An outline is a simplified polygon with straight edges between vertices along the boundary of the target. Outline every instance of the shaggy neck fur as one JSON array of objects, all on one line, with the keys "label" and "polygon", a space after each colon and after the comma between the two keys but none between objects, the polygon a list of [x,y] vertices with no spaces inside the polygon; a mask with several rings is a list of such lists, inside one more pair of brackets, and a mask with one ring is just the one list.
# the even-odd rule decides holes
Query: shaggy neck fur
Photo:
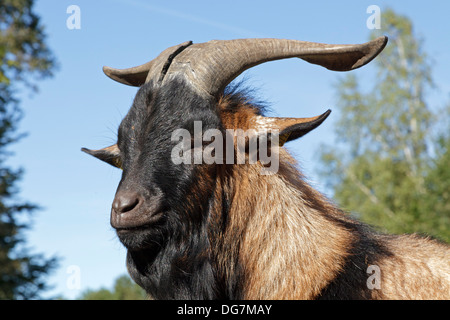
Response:
[{"label": "shaggy neck fur", "polygon": [[[292,159],[282,150],[280,173],[275,175],[261,176],[258,166],[249,165],[235,168],[232,176],[228,177],[220,184],[228,198],[219,198],[220,190],[216,194],[217,204],[211,219],[214,232],[211,236],[211,243],[215,244],[216,261],[229,290],[235,298],[252,299],[307,299],[328,298],[337,293],[333,288],[334,283],[340,288],[345,287],[345,281],[354,288],[339,298],[366,298],[370,293],[366,291],[367,265],[376,257],[387,252],[370,234],[362,232],[363,226],[347,217],[333,206],[322,196],[304,182],[299,173],[292,165]],[[371,256],[367,257],[359,254],[363,245],[371,249]],[[219,210],[224,207],[229,211],[225,215]],[[233,279],[237,273],[239,279]]]}]

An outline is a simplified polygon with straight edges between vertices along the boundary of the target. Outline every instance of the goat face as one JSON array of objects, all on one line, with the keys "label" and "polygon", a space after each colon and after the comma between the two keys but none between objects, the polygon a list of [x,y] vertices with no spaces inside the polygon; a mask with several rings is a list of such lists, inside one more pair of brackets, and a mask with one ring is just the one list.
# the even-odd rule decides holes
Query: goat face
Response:
[{"label": "goat face", "polygon": [[[210,164],[175,164],[170,157],[177,142],[172,140],[172,133],[178,129],[185,129],[194,137],[194,121],[202,121],[202,130],[217,129],[223,132],[225,128],[246,129],[238,126],[242,121],[221,117],[219,100],[226,85],[242,72],[250,67],[270,60],[297,57],[332,70],[342,71],[355,69],[367,63],[384,48],[387,39],[383,37],[362,45],[328,45],[291,40],[259,39],[247,39],[224,41],[212,41],[201,44],[185,43],[165,50],[155,59],[139,67],[121,70],[104,67],[105,73],[113,79],[122,83],[140,87],[130,110],[120,125],[117,144],[100,150],[82,150],[123,170],[123,174],[112,205],[111,224],[116,230],[121,241],[128,249],[135,250],[160,246],[168,238],[187,233],[189,226],[200,225],[205,222],[205,212],[208,208],[208,200],[213,190],[217,166]],[[295,139],[319,125],[327,116],[328,112],[321,116],[304,120],[282,119],[274,118],[269,121],[254,121],[259,115],[252,113],[253,119],[245,124],[254,123],[265,126],[276,124],[275,128],[288,134],[289,139]]]},{"label": "goat face", "polygon": [[[214,180],[205,178],[214,174],[214,166],[205,164],[197,165],[187,163],[175,164],[171,158],[172,151],[178,142],[172,140],[172,134],[175,130],[184,129],[194,137],[194,121],[201,121],[203,130],[221,127],[218,115],[210,105],[212,100],[199,96],[181,81],[173,81],[166,86],[157,88],[150,82],[143,85],[138,91],[132,106],[119,127],[117,144],[101,150],[83,150],[123,170],[122,178],[120,182],[112,206],[110,223],[116,230],[120,240],[129,249],[142,249],[160,243],[170,231],[168,226],[177,226],[178,222],[188,220],[194,225],[201,217],[202,208],[194,204],[195,198],[206,199],[213,188],[209,184]],[[192,204],[189,216],[181,217],[176,214],[184,211]]]}]

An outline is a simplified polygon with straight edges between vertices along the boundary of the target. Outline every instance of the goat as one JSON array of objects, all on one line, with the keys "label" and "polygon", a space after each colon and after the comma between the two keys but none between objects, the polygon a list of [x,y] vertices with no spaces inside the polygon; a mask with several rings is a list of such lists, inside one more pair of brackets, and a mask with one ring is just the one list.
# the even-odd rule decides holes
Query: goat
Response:
[{"label": "goat", "polygon": [[[124,171],[112,204],[110,222],[127,251],[127,268],[133,280],[155,299],[450,299],[450,250],[448,246],[435,240],[414,235],[386,235],[375,232],[368,226],[352,218],[311,187],[297,169],[295,161],[282,146],[286,142],[299,138],[322,123],[331,111],[312,118],[287,118],[265,117],[263,108],[251,102],[245,94],[228,86],[244,70],[267,61],[296,57],[335,71],[348,71],[361,67],[377,56],[388,42],[386,36],[358,45],[333,45],[281,39],[241,39],[195,44],[188,42],[166,49],[156,59],[137,67],[126,69],[103,68],[106,75],[120,83],[140,87],[129,111],[119,126],[117,143],[104,149],[84,151]],[[197,120],[202,124],[201,134],[213,129],[224,134],[213,137],[215,145],[223,145],[229,129],[253,130],[257,137],[277,136],[278,143],[271,142],[268,152],[279,157],[277,171],[270,174],[260,174],[268,165],[259,159],[250,165],[250,136],[246,137],[244,149],[245,163],[174,163],[172,156],[178,141],[173,139],[173,132],[181,128],[192,135],[187,144],[181,144],[181,153],[196,149],[205,150],[205,144],[192,138]],[[224,158],[229,156],[237,162],[237,135],[233,135],[232,149],[215,155]]]}]

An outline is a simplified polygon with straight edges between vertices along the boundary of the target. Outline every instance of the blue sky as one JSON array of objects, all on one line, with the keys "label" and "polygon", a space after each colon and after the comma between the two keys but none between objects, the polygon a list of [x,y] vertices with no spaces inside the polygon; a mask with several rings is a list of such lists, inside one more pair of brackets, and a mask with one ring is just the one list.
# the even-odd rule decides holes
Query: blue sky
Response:
[{"label": "blue sky", "polygon": [[[115,143],[117,127],[130,106],[137,89],[118,84],[104,76],[101,69],[103,65],[119,68],[132,67],[151,60],[167,47],[189,40],[203,42],[213,39],[226,39],[260,37],[285,38],[328,43],[361,43],[367,41],[370,31],[366,25],[368,5],[376,4],[383,10],[388,6],[412,19],[416,33],[425,40],[425,51],[434,59],[433,76],[437,86],[430,99],[437,104],[446,100],[450,91],[450,51],[448,14],[450,7],[449,1],[434,1],[432,7],[424,1],[232,1],[185,1],[103,0],[91,1],[81,0],[61,1],[41,0],[36,3],[36,10],[46,27],[48,42],[60,65],[54,77],[40,82],[37,95],[25,90],[21,95],[25,116],[20,125],[20,130],[30,135],[10,149],[16,154],[10,159],[11,166],[25,168],[24,177],[20,184],[22,198],[39,204],[43,209],[34,214],[32,230],[27,233],[29,245],[34,251],[61,257],[60,267],[48,280],[55,287],[45,295],[60,294],[67,298],[75,298],[88,288],[110,287],[117,276],[126,273],[125,260],[126,251],[118,241],[109,223],[109,211],[122,172],[79,151],[81,147],[100,148]],[[338,114],[334,106],[336,97],[333,85],[341,75],[296,59],[262,64],[246,72],[249,84],[259,89],[259,96],[269,102],[275,116],[306,117],[317,115],[330,108],[335,110],[323,125],[300,140],[287,146],[296,156],[305,174],[319,190],[325,191],[315,172],[318,151],[321,143],[334,143],[333,126]],[[81,8],[81,30],[70,30],[66,27],[67,7],[73,4]],[[352,72],[368,84],[376,74],[371,65]],[[72,289],[67,285],[73,265],[80,271],[80,288]]]}]

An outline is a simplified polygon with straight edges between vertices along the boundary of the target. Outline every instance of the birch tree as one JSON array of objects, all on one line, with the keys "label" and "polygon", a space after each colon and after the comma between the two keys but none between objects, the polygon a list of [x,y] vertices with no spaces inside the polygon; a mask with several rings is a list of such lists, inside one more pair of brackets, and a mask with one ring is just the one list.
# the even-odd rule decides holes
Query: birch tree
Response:
[{"label": "birch tree", "polygon": [[[428,177],[433,162],[432,149],[433,141],[432,128],[439,119],[427,101],[427,94],[434,86],[432,79],[430,59],[423,49],[423,41],[415,35],[412,22],[406,17],[388,9],[381,12],[381,30],[374,30],[370,37],[374,38],[382,34],[388,35],[389,42],[385,49],[373,62],[376,68],[376,76],[363,84],[354,74],[349,74],[340,79],[337,84],[337,105],[340,117],[336,126],[336,144],[321,147],[321,169],[320,173],[334,192],[334,198],[345,209],[369,223],[378,226],[385,231],[397,233],[414,232],[422,232],[450,240],[449,231],[444,232],[436,227],[434,221],[449,221],[441,219],[443,214],[425,205],[431,197],[430,183]],[[450,224],[445,229],[450,230]]]}]

